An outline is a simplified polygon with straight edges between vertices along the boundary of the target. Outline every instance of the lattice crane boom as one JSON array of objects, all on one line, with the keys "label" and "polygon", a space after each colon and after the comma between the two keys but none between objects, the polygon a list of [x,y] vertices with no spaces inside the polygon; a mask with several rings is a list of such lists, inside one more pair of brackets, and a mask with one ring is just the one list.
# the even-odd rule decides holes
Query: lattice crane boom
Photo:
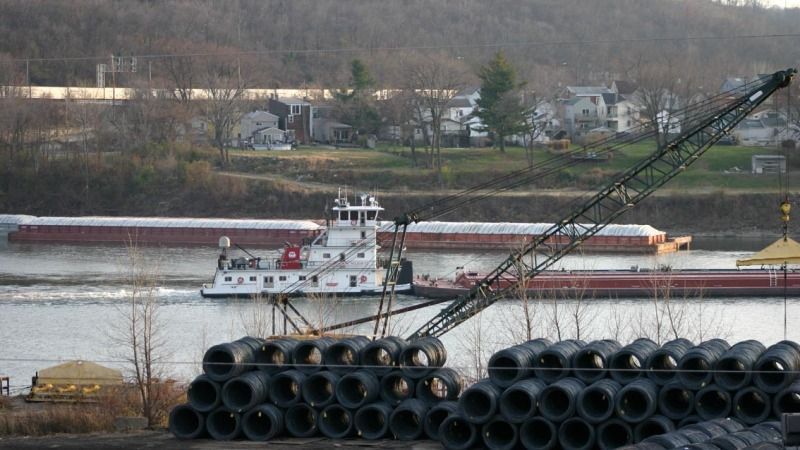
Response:
[{"label": "lattice crane boom", "polygon": [[[537,275],[558,261],[588,238],[595,234],[687,168],[709,148],[732,129],[777,90],[788,85],[797,69],[788,69],[775,73],[759,85],[703,118],[684,132],[623,173],[520,250],[513,253],[465,295],[456,299],[408,338],[412,339],[427,336],[441,336],[511,293],[515,292],[519,284]],[[548,247],[547,240],[566,236],[567,242],[542,257],[537,256],[537,251]],[[501,285],[501,279],[509,280],[515,271],[523,276],[517,277],[517,281],[506,286]],[[525,260],[531,253],[534,257],[529,264]]]}]

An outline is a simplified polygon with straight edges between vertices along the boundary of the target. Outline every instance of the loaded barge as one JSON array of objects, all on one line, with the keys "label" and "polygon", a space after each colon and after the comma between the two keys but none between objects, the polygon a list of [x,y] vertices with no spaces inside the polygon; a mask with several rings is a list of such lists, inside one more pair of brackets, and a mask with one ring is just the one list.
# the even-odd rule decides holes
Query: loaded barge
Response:
[{"label": "loaded barge", "polygon": [[[142,244],[183,245],[200,245],[215,246],[220,236],[227,236],[238,244],[263,248],[280,248],[287,241],[291,242],[312,241],[327,229],[324,222],[304,220],[112,217],[39,217],[23,215],[0,215],[0,231],[8,231],[8,240],[14,242],[106,243],[124,243],[133,240]],[[517,249],[553,225],[544,223],[427,222],[409,224],[404,245],[410,249],[437,249],[460,250],[483,249]],[[691,236],[668,237],[666,233],[647,225],[609,225],[596,235],[589,238],[582,244],[583,251],[591,253],[629,253],[660,254],[689,249],[692,240]],[[391,244],[393,225],[378,221],[378,244]],[[558,236],[547,241],[553,248],[567,243],[567,238]]]},{"label": "loaded barge", "polygon": [[[671,270],[644,270],[633,268],[629,270],[564,271],[546,271],[528,281],[526,295],[538,298],[577,299],[632,298],[639,297],[668,296],[672,298],[703,297],[776,297],[786,295],[795,296],[800,295],[800,272],[793,270],[786,271],[785,285],[783,270],[757,269],[737,270],[733,269]],[[476,272],[458,271],[453,280],[416,278],[414,284],[415,295],[431,298],[453,298],[469,292],[470,288],[479,284],[484,276]],[[518,279],[506,276],[500,280],[500,289],[513,285]]]}]

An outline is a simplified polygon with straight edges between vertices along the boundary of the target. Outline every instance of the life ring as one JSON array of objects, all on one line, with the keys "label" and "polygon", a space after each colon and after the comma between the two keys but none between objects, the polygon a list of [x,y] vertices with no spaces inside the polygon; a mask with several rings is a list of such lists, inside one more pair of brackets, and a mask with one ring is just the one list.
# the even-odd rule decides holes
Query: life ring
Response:
[{"label": "life ring", "polygon": [[244,282],[244,278],[239,276],[237,280],[238,284],[242,284]]},{"label": "life ring", "polygon": [[356,220],[351,220],[351,225],[355,226],[356,224],[357,226],[358,221]]},{"label": "life ring", "polygon": [[367,280],[367,276],[366,275],[362,275],[360,278],[360,282],[363,284],[364,282],[365,284]]}]

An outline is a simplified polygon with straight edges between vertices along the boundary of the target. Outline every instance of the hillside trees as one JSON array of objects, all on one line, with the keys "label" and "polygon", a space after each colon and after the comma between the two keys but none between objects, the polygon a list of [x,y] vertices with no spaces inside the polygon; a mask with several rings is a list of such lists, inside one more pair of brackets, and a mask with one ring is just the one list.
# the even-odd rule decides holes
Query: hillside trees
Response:
[{"label": "hillside trees", "polygon": [[505,137],[520,133],[525,133],[528,129],[525,118],[525,107],[520,103],[519,90],[524,84],[517,81],[516,71],[502,52],[497,52],[493,59],[479,70],[478,76],[481,81],[481,90],[480,97],[477,101],[478,110],[474,114],[482,120],[486,131],[491,133],[501,152],[505,152]]}]

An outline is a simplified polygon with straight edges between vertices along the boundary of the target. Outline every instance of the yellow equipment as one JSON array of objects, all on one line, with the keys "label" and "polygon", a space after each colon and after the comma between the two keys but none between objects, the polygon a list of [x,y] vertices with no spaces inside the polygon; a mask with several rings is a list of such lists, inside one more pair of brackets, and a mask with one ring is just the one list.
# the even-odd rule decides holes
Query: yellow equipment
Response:
[{"label": "yellow equipment", "polygon": [[67,362],[38,371],[33,380],[31,391],[25,400],[37,402],[60,402],[93,401],[104,388],[113,385],[122,385],[123,379],[121,371],[102,366],[88,361],[77,360]]}]

